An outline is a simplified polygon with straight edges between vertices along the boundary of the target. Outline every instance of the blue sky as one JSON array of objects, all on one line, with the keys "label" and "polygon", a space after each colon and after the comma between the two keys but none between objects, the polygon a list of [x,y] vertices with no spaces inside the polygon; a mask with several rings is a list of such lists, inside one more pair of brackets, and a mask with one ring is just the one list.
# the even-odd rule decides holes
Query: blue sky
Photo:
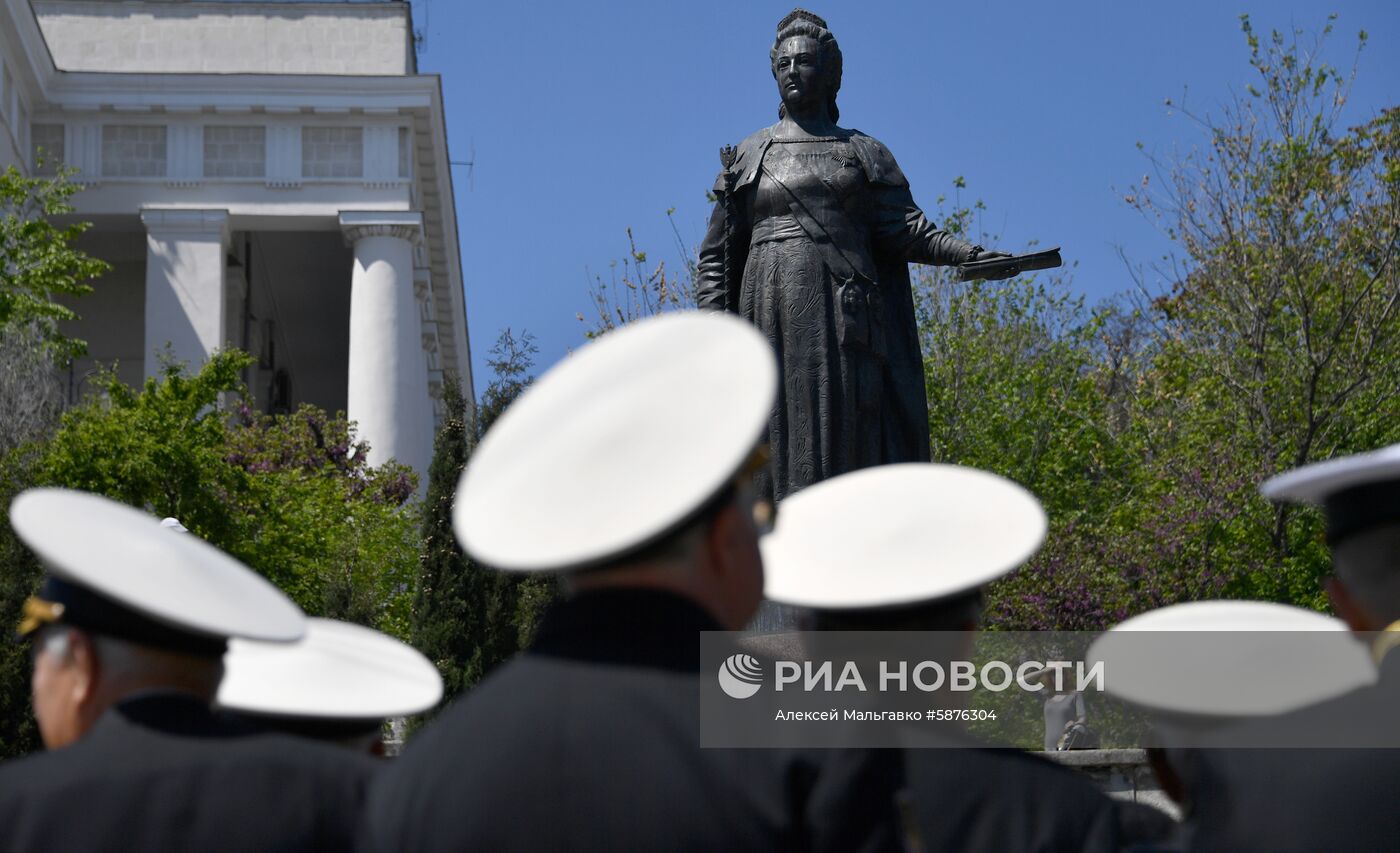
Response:
[{"label": "blue sky", "polygon": [[[845,54],[840,121],[888,144],[927,211],[964,176],[963,201],[984,200],[986,230],[1003,235],[1002,248],[1061,245],[1066,262],[1077,262],[1071,285],[1093,302],[1132,287],[1119,251],[1147,266],[1172,247],[1120,199],[1151,167],[1135,143],[1161,155],[1188,150],[1202,141],[1197,126],[1162,103],[1168,97],[1209,113],[1253,79],[1237,18],[1247,11],[1257,30],[1322,27],[1330,11],[1340,15],[1325,55],[1335,66],[1351,67],[1358,29],[1369,33],[1349,108],[1353,123],[1400,102],[1400,1],[1176,0],[1172,2],[987,2],[981,4],[870,0],[808,6],[828,20]],[[589,271],[607,275],[609,262],[626,255],[628,226],[651,259],[678,263],[667,208],[687,241],[698,242],[710,211],[705,196],[718,168],[717,150],[776,119],[777,96],[766,59],[776,23],[792,6],[792,0],[712,0],[708,2],[480,3],[457,0],[414,0],[415,24],[427,32],[419,70],[442,75],[453,158],[475,157],[473,174],[456,169],[456,196],[474,369],[478,391],[490,380],[486,356],[500,329],[529,330],[539,340],[538,373],[582,343]]]}]

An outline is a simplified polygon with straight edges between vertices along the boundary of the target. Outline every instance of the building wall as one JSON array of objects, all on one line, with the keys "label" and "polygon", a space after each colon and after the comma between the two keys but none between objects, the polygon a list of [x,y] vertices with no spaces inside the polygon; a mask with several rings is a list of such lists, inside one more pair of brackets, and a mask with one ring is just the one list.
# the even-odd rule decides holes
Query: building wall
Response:
[{"label": "building wall", "polygon": [[[46,112],[33,116],[31,148],[52,139],[46,148],[78,171],[77,180],[113,186],[145,183],[152,188],[173,186],[193,204],[199,187],[219,187],[218,193],[236,193],[239,187],[294,189],[303,186],[351,185],[359,195],[388,188],[408,189],[413,183],[411,156],[415,138],[408,118],[391,115],[271,115],[244,110],[220,114],[125,113],[75,116],[64,112]],[[101,209],[100,192],[86,197],[79,207],[86,212],[118,212]],[[230,197],[229,203],[215,206],[235,207],[238,199]]]},{"label": "building wall", "polygon": [[139,387],[143,377],[145,333],[144,308],[146,256],[146,235],[136,222],[128,229],[92,228],[75,243],[78,247],[112,265],[111,270],[92,282],[93,292],[78,298],[64,300],[79,316],[78,320],[63,324],[64,333],[86,341],[88,346],[87,355],[75,360],[69,372],[69,401],[76,401],[91,392],[88,380],[99,368],[116,365],[119,378],[133,387]]},{"label": "building wall", "polygon": [[58,69],[73,71],[373,75],[413,74],[414,64],[407,2],[368,3],[120,2],[113,0],[34,0],[33,7]]},{"label": "building wall", "polygon": [[5,53],[0,53],[0,169],[14,164],[23,172],[28,158],[29,106],[18,79],[15,65],[11,60],[15,58]]},{"label": "building wall", "polygon": [[[120,379],[136,386],[153,367],[147,352],[188,330],[180,355],[197,360],[219,344],[241,347],[259,358],[245,379],[264,410],[287,410],[304,400],[331,411],[357,404],[363,430],[379,452],[425,467],[412,426],[422,419],[425,430],[438,403],[432,399],[448,373],[471,383],[439,80],[415,72],[406,2],[265,3],[194,0],[0,0],[0,161],[31,165],[36,149],[77,169],[74,220],[95,223],[79,244],[114,266],[74,308],[81,316],[67,331],[90,342],[90,354],[73,365],[69,397],[80,399],[98,365],[119,364]],[[408,297],[390,317],[372,309],[353,322],[351,294],[370,286],[349,245],[394,242],[393,294]],[[411,365],[403,381],[371,382],[373,394],[354,403],[350,378],[352,329],[392,327],[392,339],[360,341],[358,376],[372,375],[362,362]],[[222,270],[210,236],[225,242]],[[199,257],[190,269],[161,259]],[[217,311],[203,300],[224,295]],[[421,357],[421,376],[410,368]]]}]

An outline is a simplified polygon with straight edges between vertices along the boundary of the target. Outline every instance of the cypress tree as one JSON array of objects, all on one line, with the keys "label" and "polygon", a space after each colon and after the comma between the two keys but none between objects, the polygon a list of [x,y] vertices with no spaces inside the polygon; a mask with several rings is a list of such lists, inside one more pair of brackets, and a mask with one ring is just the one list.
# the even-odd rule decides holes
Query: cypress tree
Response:
[{"label": "cypress tree", "polygon": [[553,597],[553,581],[542,578],[520,578],[492,571],[469,559],[457,544],[451,526],[452,504],[457,482],[477,443],[498,415],[528,386],[535,348],[528,332],[516,339],[508,328],[502,333],[488,361],[496,376],[472,411],[456,383],[447,384],[443,400],[448,413],[436,437],[433,459],[429,468],[423,528],[423,549],[413,617],[413,643],[437,665],[444,678],[444,703],[469,689],[495,667],[528,643],[539,615]]}]

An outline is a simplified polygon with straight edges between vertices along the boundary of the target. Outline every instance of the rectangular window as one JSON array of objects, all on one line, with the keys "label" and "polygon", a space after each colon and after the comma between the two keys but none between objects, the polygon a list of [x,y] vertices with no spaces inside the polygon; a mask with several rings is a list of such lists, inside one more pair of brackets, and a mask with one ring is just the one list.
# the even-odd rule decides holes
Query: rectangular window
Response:
[{"label": "rectangular window", "polygon": [[31,129],[31,159],[38,174],[49,175],[56,174],[58,166],[64,161],[65,155],[64,125],[60,124],[32,124]]},{"label": "rectangular window", "polygon": [[107,177],[162,177],[166,175],[167,150],[166,127],[159,125],[105,125],[102,129],[102,174]]},{"label": "rectangular window", "polygon": [[363,176],[363,130],[359,127],[303,127],[302,132],[302,177],[307,178],[359,178]]},{"label": "rectangular window", "polygon": [[406,127],[399,127],[398,132],[398,177],[403,178],[411,178],[411,166],[412,152],[411,145],[412,139],[410,130]]},{"label": "rectangular window", "polygon": [[260,178],[266,175],[266,128],[261,126],[205,126],[203,133],[203,173],[205,177],[240,178]]}]

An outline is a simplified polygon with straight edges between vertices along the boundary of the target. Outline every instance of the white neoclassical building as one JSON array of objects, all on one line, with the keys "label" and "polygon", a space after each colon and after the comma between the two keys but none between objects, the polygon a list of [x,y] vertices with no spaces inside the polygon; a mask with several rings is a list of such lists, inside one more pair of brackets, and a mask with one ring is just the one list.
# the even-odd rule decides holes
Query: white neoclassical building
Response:
[{"label": "white neoclassical building", "polygon": [[89,355],[71,368],[70,392],[76,399],[96,365],[116,363],[120,377],[135,384],[158,371],[164,351],[196,367],[216,348],[233,345],[258,357],[246,378],[262,409],[285,412],[303,401],[348,413],[372,447],[372,463],[394,458],[426,471],[442,383],[455,380],[474,398],[451,175],[439,78],[417,73],[407,2],[199,2],[195,0],[0,0],[0,164],[41,171],[60,161],[78,169],[77,218],[94,223],[81,245],[114,266],[75,307],[83,317],[70,331],[89,343]]}]

